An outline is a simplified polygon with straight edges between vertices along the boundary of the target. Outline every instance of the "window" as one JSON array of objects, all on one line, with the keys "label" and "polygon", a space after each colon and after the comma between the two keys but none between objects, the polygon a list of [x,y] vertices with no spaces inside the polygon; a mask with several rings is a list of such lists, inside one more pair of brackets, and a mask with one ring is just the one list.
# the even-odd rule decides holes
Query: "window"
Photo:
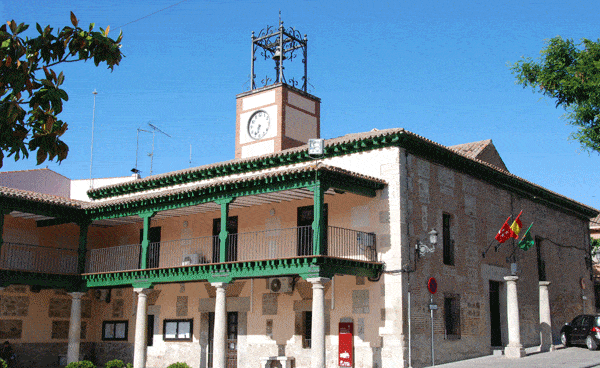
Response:
[{"label": "window", "polygon": [[460,322],[460,297],[457,295],[446,295],[444,298],[444,306],[446,338],[449,339],[459,339],[461,335]]},{"label": "window", "polygon": [[312,325],[312,312],[310,311],[306,311],[304,312],[303,313],[303,323],[302,344],[303,348],[308,349],[312,348],[311,347],[311,339],[312,333],[311,335]]},{"label": "window", "polygon": [[543,258],[541,244],[542,246],[542,240],[541,238],[536,236],[535,239],[535,244],[537,256],[537,260],[538,276],[539,281],[546,281],[546,278],[545,263]]},{"label": "window", "polygon": [[164,320],[163,329],[163,341],[192,341],[193,319],[183,319],[181,320]]},{"label": "window", "polygon": [[442,232],[443,242],[443,263],[447,265],[454,265],[454,242],[451,238],[451,234],[450,230],[451,224],[451,214],[443,214],[443,228]]},{"label": "window", "polygon": [[104,321],[102,331],[102,339],[105,341],[127,341],[128,337],[128,321]]}]

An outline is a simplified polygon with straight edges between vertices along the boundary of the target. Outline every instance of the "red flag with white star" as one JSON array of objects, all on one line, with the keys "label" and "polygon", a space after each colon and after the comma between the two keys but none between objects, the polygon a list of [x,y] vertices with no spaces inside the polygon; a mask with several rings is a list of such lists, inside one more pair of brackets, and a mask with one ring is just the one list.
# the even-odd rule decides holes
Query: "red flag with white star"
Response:
[{"label": "red flag with white star", "polygon": [[495,238],[499,243],[503,243],[507,240],[512,237],[513,237],[517,238],[515,234],[508,223],[510,216],[509,216],[503,225],[498,232],[498,233],[495,237]]}]

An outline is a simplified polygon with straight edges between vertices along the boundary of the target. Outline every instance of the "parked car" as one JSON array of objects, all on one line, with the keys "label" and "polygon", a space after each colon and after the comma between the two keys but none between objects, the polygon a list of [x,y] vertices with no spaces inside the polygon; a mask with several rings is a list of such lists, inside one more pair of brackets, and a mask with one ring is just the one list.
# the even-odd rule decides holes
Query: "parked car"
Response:
[{"label": "parked car", "polygon": [[597,350],[600,345],[600,315],[577,315],[570,323],[566,323],[561,330],[561,342],[565,347],[573,345],[585,344],[589,350]]}]

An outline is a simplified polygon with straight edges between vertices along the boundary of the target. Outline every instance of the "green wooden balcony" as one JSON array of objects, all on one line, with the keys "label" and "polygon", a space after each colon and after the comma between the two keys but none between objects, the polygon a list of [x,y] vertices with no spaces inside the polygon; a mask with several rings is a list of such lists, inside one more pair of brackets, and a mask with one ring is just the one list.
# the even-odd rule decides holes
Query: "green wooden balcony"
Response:
[{"label": "green wooden balcony", "polygon": [[[303,226],[290,228],[253,232],[229,234],[226,241],[227,253],[226,262],[241,262],[285,259],[312,255],[312,246],[313,232],[311,226]],[[219,263],[219,250],[220,244],[218,235],[194,238],[150,243],[147,254],[147,262],[148,268],[168,268],[204,264],[214,264]],[[376,262],[375,234],[336,227],[328,227],[326,246],[323,255],[336,258],[340,258],[366,262]],[[95,249],[88,251],[86,264],[86,273],[96,273],[122,271],[140,269],[141,244],[135,244],[107,248]]]},{"label": "green wooden balcony", "polygon": [[327,228],[327,236],[320,255],[313,254],[313,229],[309,226],[230,234],[226,237],[226,262],[220,262],[220,240],[218,236],[213,236],[149,243],[146,269],[140,269],[142,249],[141,244],[128,245],[88,250],[86,256],[85,272],[82,276],[77,273],[78,261],[78,249],[57,248],[35,245],[4,242],[0,250],[0,267],[4,280],[3,284],[22,283],[44,287],[63,287],[69,289],[84,287],[104,287],[171,282],[210,280],[301,274],[310,275],[331,276],[336,273],[361,275],[375,277],[384,267],[377,259],[375,234],[331,226]]},{"label": "green wooden balcony", "polygon": [[298,274],[329,276],[337,273],[362,275],[374,277],[381,271],[383,266],[377,259],[375,234],[336,227],[328,227],[326,240],[321,255],[315,255],[312,251],[313,232],[310,226],[288,228],[232,234],[227,235],[226,246],[227,250],[225,262],[220,262],[220,240],[218,236],[212,236],[150,243],[148,247],[146,269],[139,269],[142,245],[130,245],[90,250],[87,255],[85,279],[88,287],[128,285],[191,281],[198,280],[213,280]]}]

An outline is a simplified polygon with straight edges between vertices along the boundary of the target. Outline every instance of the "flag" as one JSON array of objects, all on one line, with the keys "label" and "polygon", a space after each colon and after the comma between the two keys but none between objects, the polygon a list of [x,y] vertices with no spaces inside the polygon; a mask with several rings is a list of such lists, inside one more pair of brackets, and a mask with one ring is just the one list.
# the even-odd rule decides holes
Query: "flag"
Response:
[{"label": "flag", "polygon": [[525,251],[529,249],[530,247],[534,245],[534,240],[532,236],[531,235],[530,230],[533,224],[533,222],[526,231],[524,235],[520,241],[519,241],[518,245],[521,249]]},{"label": "flag", "polygon": [[508,220],[510,219],[510,216],[509,216],[499,231],[495,238],[499,243],[503,243],[507,240],[512,237],[515,237],[514,234],[513,230],[511,228],[508,224]]},{"label": "flag", "polygon": [[522,227],[523,227],[522,223],[520,219],[520,215],[522,214],[522,211],[521,211],[512,224],[511,227],[510,227],[513,232],[513,234],[511,236],[516,239],[517,239]]}]

